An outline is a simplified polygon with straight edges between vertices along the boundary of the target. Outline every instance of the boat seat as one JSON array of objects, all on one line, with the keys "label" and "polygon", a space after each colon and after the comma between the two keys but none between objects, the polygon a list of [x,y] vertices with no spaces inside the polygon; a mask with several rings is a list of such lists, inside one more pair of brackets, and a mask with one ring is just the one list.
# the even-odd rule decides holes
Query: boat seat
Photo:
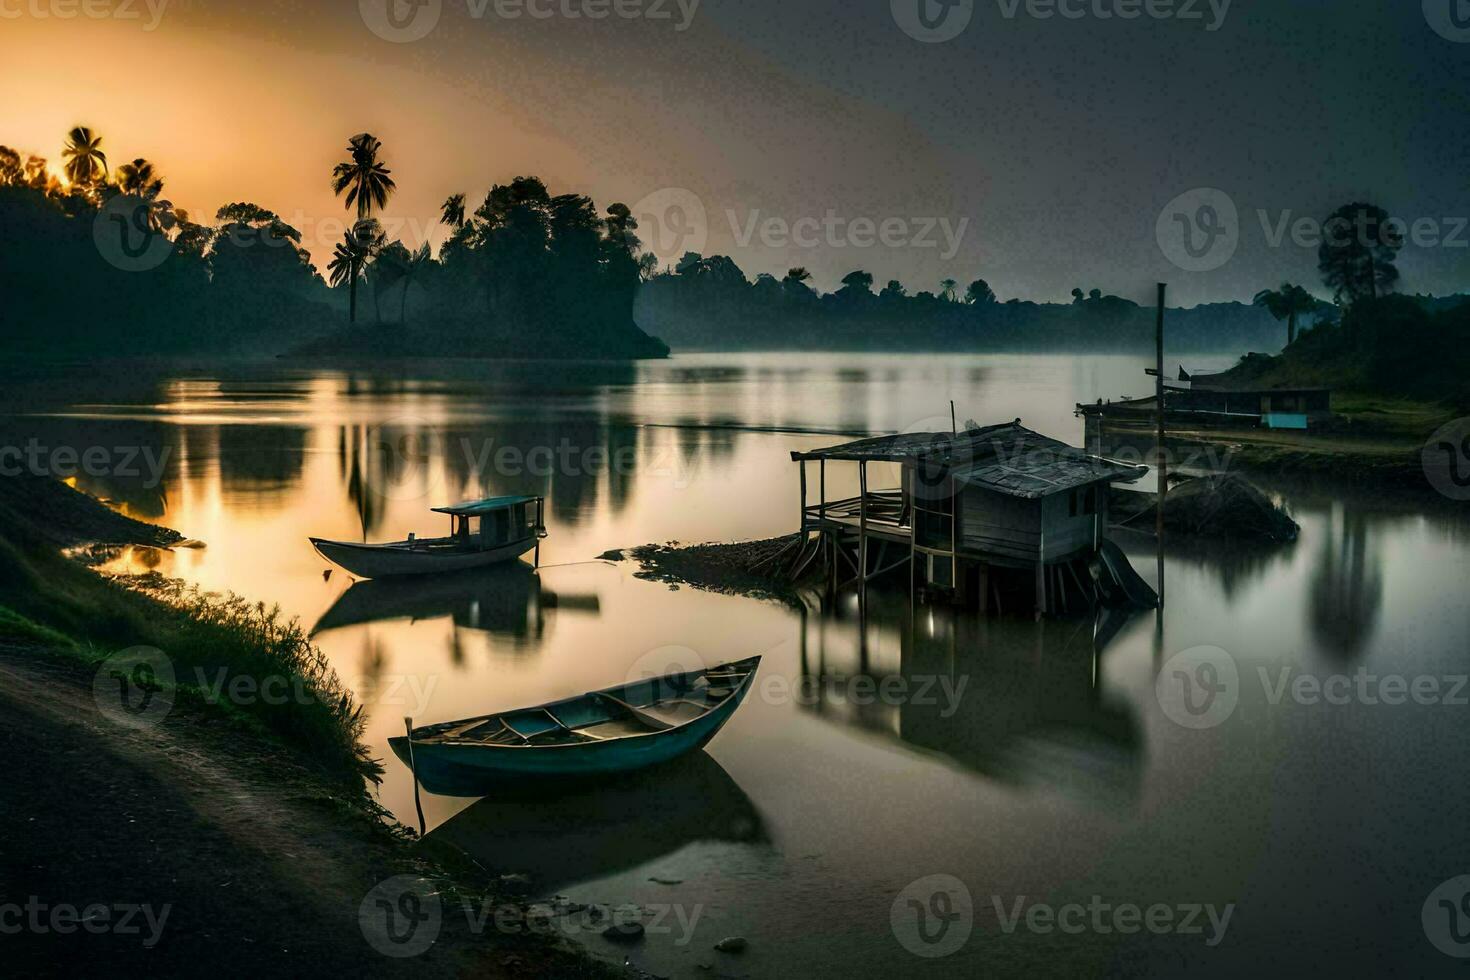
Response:
[{"label": "boat seat", "polygon": [[[611,695],[598,692],[596,697],[612,704],[625,712],[634,719],[654,731],[666,731],[676,726],[667,723]],[[588,726],[594,728],[599,726]]]}]

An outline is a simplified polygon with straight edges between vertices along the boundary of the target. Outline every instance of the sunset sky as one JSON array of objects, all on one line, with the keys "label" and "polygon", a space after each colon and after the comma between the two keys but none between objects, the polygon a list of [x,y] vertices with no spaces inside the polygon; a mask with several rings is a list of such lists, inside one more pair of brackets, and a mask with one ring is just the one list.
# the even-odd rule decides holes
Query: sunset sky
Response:
[{"label": "sunset sky", "polygon": [[[58,160],[65,130],[81,122],[101,132],[112,165],[145,155],[167,176],[166,196],[201,220],[229,201],[254,200],[299,227],[319,263],[346,213],[327,182],[350,134],[374,132],[400,188],[385,215],[407,243],[439,239],[438,204],[460,190],[476,205],[493,182],[535,173],[556,193],[575,190],[631,205],[671,188],[688,191],[706,210],[704,253],[731,254],[749,275],[807,265],[825,290],[857,267],[917,290],[984,275],[1002,298],[1062,299],[1074,285],[1146,300],[1156,280],[1169,280],[1179,303],[1243,298],[1287,278],[1317,285],[1315,249],[1272,243],[1263,222],[1325,217],[1335,206],[1366,197],[1408,221],[1434,220],[1444,244],[1406,249],[1400,261],[1406,291],[1452,292],[1467,286],[1470,234],[1455,220],[1469,214],[1470,46],[1437,33],[1418,0],[1235,0],[1222,15],[1200,0],[1201,19],[1099,17],[1119,0],[1072,0],[1086,16],[1036,18],[1002,0],[976,2],[971,24],[954,40],[924,44],[903,32],[889,0],[701,1],[618,0],[669,18],[567,18],[587,0],[541,0],[554,17],[506,17],[491,3],[445,0],[423,40],[394,44],[369,30],[375,2],[258,0],[89,0],[109,17],[71,16],[68,0],[0,0],[0,91],[6,92],[0,143]],[[1166,202],[1199,186],[1222,189],[1240,209],[1240,249],[1228,263],[1205,273],[1176,269],[1161,250],[1155,228]],[[769,237],[737,240],[767,220],[824,219],[830,212],[841,222],[902,220],[910,239],[934,220],[933,244],[857,245],[861,234],[804,247]],[[964,229],[952,257],[939,228]]]}]

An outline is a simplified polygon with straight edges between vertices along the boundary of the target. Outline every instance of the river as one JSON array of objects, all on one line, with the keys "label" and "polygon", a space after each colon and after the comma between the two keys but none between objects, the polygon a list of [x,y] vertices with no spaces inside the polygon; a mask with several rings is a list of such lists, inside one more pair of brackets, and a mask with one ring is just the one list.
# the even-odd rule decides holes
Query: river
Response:
[{"label": "river", "polygon": [[[1453,963],[1435,950],[1432,891],[1470,868],[1470,837],[1455,822],[1468,803],[1470,519],[1442,499],[1384,499],[1355,487],[1265,483],[1303,527],[1295,544],[1266,550],[1179,543],[1166,554],[1167,609],[1134,617],[1098,652],[1089,622],[990,620],[882,596],[806,610],[640,580],[631,565],[596,560],[604,551],[652,542],[754,539],[795,529],[799,488],[790,453],[880,431],[948,429],[952,399],[960,422],[1012,420],[1080,445],[1075,403],[1146,391],[1142,357],[709,354],[635,365],[419,363],[395,372],[264,364],[154,365],[107,375],[48,372],[12,384],[0,407],[41,445],[134,454],[136,474],[77,475],[77,485],[206,545],[167,552],[131,549],[116,562],[261,600],[299,618],[367,709],[369,743],[387,767],[380,800],[405,823],[417,824],[412,780],[385,743],[405,725],[471,716],[610,686],[650,666],[763,657],[761,683],[703,757],[667,775],[540,805],[421,796],[428,829],[476,847],[484,864],[530,875],[537,891],[587,903],[641,903],[651,911],[648,938],[627,949],[579,931],[594,952],[665,976],[974,975],[1193,973],[1227,976],[1258,968],[1430,973]],[[315,555],[307,536],[376,541],[444,531],[430,506],[510,492],[548,496],[541,569],[463,585],[356,585]],[[1184,715],[1162,690],[1179,675],[1226,684],[1210,711]],[[1148,581],[1156,580],[1151,538],[1121,540]],[[749,939],[738,956],[711,950],[725,936]]]}]

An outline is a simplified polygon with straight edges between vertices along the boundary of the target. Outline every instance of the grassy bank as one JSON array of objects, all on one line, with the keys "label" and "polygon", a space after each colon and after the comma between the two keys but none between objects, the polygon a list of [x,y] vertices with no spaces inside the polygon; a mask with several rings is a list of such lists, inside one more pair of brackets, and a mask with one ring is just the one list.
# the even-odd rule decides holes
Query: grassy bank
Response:
[{"label": "grassy bank", "polygon": [[[234,596],[208,595],[155,575],[137,579],[109,578],[66,556],[60,550],[135,543],[155,545],[181,540],[179,534],[116,515],[92,499],[54,481],[16,476],[0,480],[0,640],[37,646],[52,656],[69,658],[93,669],[116,652],[140,646],[158,648],[171,664],[180,699],[205,704],[230,722],[274,738],[316,769],[347,786],[361,787],[362,777],[375,778],[380,769],[360,744],[361,711],[297,622],[284,619],[276,609]],[[290,692],[288,697],[221,698],[233,683],[253,692],[276,689]]]}]

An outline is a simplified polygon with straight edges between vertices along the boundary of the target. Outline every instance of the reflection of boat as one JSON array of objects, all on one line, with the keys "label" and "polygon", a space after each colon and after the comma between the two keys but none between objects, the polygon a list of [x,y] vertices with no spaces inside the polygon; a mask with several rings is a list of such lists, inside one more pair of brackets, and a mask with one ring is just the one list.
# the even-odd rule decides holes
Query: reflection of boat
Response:
[{"label": "reflection of boat", "polygon": [[[451,518],[452,535],[442,538],[410,538],[404,541],[379,544],[360,544],[311,538],[311,543],[321,555],[355,575],[368,579],[442,573],[477,568],[517,559],[534,548],[545,535],[543,497],[502,497],[433,509]],[[471,534],[470,519],[479,520],[479,529]]]},{"label": "reflection of boat", "polygon": [[544,588],[538,574],[521,562],[496,567],[402,581],[366,581],[357,583],[343,593],[313,627],[312,635],[334,629],[394,620],[428,620],[450,618],[456,626],[516,638],[540,634],[544,611],[552,609],[597,614],[599,606],[598,596],[560,596]]},{"label": "reflection of boat", "polygon": [[572,882],[604,877],[651,862],[699,840],[759,844],[769,840],[757,808],[728,773],[708,754],[700,752],[616,780],[549,785],[511,784],[464,810],[428,836],[459,848],[486,866],[514,868],[531,876],[538,891],[549,894]]},{"label": "reflection of boat", "polygon": [[705,745],[731,717],[749,689],[761,660],[757,656],[734,664],[637,681],[545,705],[414,729],[409,737],[391,738],[390,746],[432,793],[436,785],[472,791],[448,795],[480,795],[472,787],[494,782],[497,777],[569,777],[626,772],[655,765]]}]

